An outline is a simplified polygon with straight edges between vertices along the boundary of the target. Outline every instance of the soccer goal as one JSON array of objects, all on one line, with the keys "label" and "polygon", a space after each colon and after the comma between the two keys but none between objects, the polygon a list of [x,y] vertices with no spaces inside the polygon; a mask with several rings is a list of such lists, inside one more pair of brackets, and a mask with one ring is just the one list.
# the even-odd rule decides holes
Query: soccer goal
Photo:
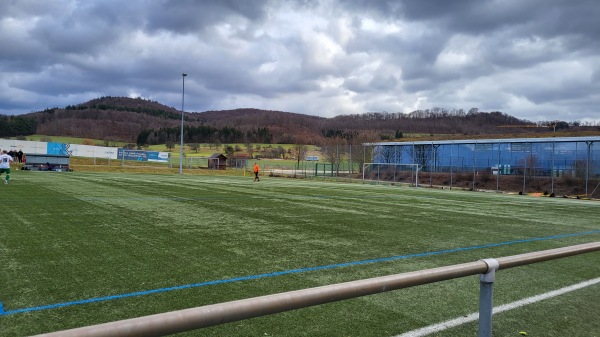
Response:
[{"label": "soccer goal", "polygon": [[363,166],[363,181],[368,180],[380,182],[401,183],[409,184],[412,186],[418,186],[419,184],[418,180],[420,168],[420,164],[405,164],[383,163],[365,163]]},{"label": "soccer goal", "polygon": [[316,163],[315,166],[315,176],[330,176],[330,177],[334,176],[334,165],[331,163]]}]

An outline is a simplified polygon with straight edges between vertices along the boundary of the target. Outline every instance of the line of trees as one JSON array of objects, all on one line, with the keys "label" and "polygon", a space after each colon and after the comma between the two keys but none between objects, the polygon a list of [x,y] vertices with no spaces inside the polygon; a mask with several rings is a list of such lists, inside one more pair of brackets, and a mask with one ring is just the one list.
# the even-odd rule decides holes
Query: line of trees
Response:
[{"label": "line of trees", "polygon": [[36,120],[27,117],[19,116],[6,116],[0,115],[0,137],[5,137],[24,136],[34,134],[36,133],[37,124]]},{"label": "line of trees", "polygon": [[[141,98],[131,99],[125,99],[117,97],[106,96],[95,99],[83,104],[75,105],[67,105],[63,110],[78,110],[82,111],[87,110],[118,111],[127,111],[145,114],[152,116],[168,119],[178,120],[181,119],[181,113],[173,108],[169,108],[155,101],[147,100]],[[196,119],[189,116],[185,116],[185,120],[190,121],[197,121]]]},{"label": "line of trees", "polygon": [[[142,107],[131,108],[129,107],[117,107],[105,104],[91,104],[89,105],[79,105],[75,106],[69,105],[65,107],[65,110],[90,110],[94,109],[106,111],[106,110],[123,111],[127,111],[146,114],[151,116],[160,117],[168,119],[172,119],[177,120],[182,119],[180,114],[167,111],[161,109],[157,109]],[[184,116],[186,120],[190,120],[188,116]]]},{"label": "line of trees", "polygon": [[[210,126],[203,125],[199,126],[184,126],[183,133],[183,139],[184,143],[255,143],[271,144],[273,137],[268,128],[251,129],[245,133],[240,129],[233,127],[227,127],[218,128]],[[158,144],[175,143],[180,140],[181,134],[181,127],[170,127],[172,128],[149,129],[143,130],[138,134],[136,142],[138,146],[154,145]]]}]

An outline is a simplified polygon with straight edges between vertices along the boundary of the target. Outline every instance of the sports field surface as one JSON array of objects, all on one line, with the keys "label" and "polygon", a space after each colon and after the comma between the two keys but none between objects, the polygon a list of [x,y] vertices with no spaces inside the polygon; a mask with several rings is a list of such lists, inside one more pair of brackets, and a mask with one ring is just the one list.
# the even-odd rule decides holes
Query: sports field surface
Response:
[{"label": "sports field surface", "polygon": [[[252,177],[93,173],[13,172],[10,185],[0,184],[0,336],[26,336],[234,300],[330,284],[586,243],[600,241],[600,203],[593,201],[534,197],[504,194],[263,177],[254,183]],[[185,336],[395,336],[478,312],[479,276],[473,276],[263,317],[181,334]],[[504,305],[587,282],[579,289],[511,309],[493,316],[494,336],[600,336],[600,252],[588,254],[498,271],[494,291],[494,306]],[[432,336],[477,336],[477,321],[470,321],[436,332]]]}]

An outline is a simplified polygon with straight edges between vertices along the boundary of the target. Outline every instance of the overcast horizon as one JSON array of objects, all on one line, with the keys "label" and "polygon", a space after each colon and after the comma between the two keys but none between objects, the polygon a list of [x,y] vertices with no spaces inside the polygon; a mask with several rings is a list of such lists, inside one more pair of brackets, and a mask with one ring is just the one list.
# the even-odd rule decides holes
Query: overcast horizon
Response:
[{"label": "overcast horizon", "polygon": [[325,117],[372,112],[408,112],[435,108],[496,111],[533,122],[558,120],[600,123],[600,3],[594,0],[411,0],[383,1],[344,0],[311,1],[186,0],[174,1],[132,0],[125,2],[112,0],[22,0],[0,2],[0,65],[0,114],[20,114],[81,103],[103,96],[139,97],[182,109],[182,73],[189,74],[185,79],[185,111],[192,112],[249,108],[284,111]]}]

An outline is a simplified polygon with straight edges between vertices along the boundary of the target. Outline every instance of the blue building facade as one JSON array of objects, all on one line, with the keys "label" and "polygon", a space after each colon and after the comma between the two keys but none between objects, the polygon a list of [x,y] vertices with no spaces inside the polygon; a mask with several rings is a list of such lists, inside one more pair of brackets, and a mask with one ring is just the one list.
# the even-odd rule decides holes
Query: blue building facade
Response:
[{"label": "blue building facade", "polygon": [[585,178],[600,177],[600,136],[588,137],[525,138],[433,141],[399,142],[387,142],[375,144],[373,155],[373,162],[383,164],[419,164],[421,172],[488,172],[499,175],[518,175],[526,172],[538,176],[555,176],[570,175]]}]

